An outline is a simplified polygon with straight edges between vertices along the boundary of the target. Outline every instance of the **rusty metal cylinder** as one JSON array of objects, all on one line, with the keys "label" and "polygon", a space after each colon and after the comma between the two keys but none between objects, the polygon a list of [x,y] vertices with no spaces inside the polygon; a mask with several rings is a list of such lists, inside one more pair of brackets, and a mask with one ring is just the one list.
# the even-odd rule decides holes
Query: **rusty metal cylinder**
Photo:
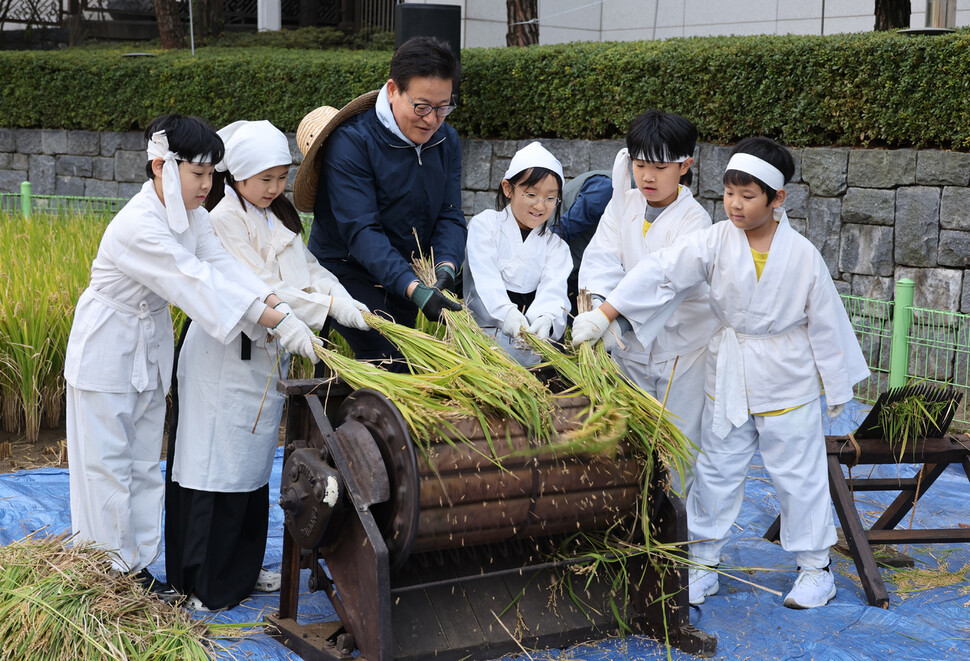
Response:
[{"label": "rusty metal cylinder", "polygon": [[[490,444],[477,420],[467,418],[456,425],[467,439],[454,441],[438,440],[417,453],[420,489],[418,526],[411,551],[417,552],[452,548],[605,528],[633,513],[642,489],[642,464],[628,455],[608,456],[557,452],[550,446],[541,450],[518,423],[493,419],[489,425]],[[572,426],[587,402],[584,398],[561,399],[556,424],[557,431],[561,432]]]}]

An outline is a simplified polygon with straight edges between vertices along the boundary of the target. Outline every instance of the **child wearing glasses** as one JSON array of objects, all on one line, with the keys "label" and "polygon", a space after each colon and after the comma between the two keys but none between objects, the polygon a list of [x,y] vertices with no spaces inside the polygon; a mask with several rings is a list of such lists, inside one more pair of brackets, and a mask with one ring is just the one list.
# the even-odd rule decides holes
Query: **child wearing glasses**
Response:
[{"label": "child wearing glasses", "polygon": [[532,142],[514,155],[504,175],[496,199],[496,209],[483,211],[472,218],[469,224],[463,281],[465,302],[480,326],[492,335],[503,349],[523,365],[530,366],[539,362],[539,356],[516,342],[523,332],[531,332],[544,339],[559,339],[564,332],[569,308],[566,282],[573,265],[569,248],[551,229],[559,219],[563,174],[561,163],[538,142]]},{"label": "child wearing glasses", "polygon": [[[600,302],[608,297],[628,272],[647,255],[672,244],[683,235],[711,227],[711,217],[693,197],[689,188],[697,132],[690,120],[675,114],[649,110],[634,119],[629,126],[626,138],[627,147],[618,152],[613,167],[613,195],[583,256],[578,281],[580,290],[586,289]],[[719,326],[709,309],[707,283],[699,283],[683,293],[681,303],[670,316],[654,340],[644,345],[638,341],[634,326],[622,315],[612,322],[603,339],[620,370],[647,392],[665,403],[673,421],[695,446],[699,443],[707,349],[710,339]],[[692,479],[691,465],[671,467],[671,488],[686,497]],[[573,327],[574,337],[580,329]]]},{"label": "child wearing glasses", "polygon": [[743,502],[746,473],[755,451],[759,452],[777,493],[781,514],[781,546],[794,555],[799,574],[783,605],[797,609],[820,607],[836,596],[836,586],[829,567],[830,546],[836,542],[826,465],[826,454],[819,398],[824,386],[829,415],[835,416],[853,396],[853,386],[870,375],[849,319],[824,260],[812,243],[792,228],[782,206],[786,196],[784,187],[795,171],[792,155],[782,146],[764,137],[744,139],[735,147],[724,174],[724,207],[729,219],[683,238],[676,245],[646,257],[624,278],[599,309],[580,315],[574,325],[573,340],[592,341],[601,335],[619,310],[644,331],[678,294],[703,282],[710,285],[710,310],[724,327],[711,339],[700,453],[687,505],[691,560],[689,602],[697,605],[720,590],[716,566]]}]

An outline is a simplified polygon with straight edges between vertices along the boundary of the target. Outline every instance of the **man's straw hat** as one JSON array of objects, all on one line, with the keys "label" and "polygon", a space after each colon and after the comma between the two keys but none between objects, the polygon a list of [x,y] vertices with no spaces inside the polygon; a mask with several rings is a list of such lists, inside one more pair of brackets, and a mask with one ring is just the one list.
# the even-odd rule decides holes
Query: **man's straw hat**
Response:
[{"label": "man's straw hat", "polygon": [[293,201],[298,210],[308,212],[313,211],[320,174],[321,156],[320,150],[327,137],[345,120],[374,106],[380,90],[374,90],[357,97],[339,110],[330,106],[321,106],[307,114],[301,121],[296,133],[297,144],[304,157],[295,177],[293,189]]}]

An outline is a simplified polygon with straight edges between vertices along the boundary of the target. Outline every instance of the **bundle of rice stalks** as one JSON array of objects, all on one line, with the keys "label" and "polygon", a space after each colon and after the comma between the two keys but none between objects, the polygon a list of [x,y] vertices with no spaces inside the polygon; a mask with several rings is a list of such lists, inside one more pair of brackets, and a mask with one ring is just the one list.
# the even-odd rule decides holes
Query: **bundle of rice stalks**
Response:
[{"label": "bundle of rice stalks", "polygon": [[691,457],[691,443],[669,418],[662,403],[622,375],[601,342],[581,344],[574,352],[563,352],[551,344],[526,333],[526,342],[573,387],[567,392],[578,392],[590,400],[581,426],[569,434],[567,448],[589,452],[615,452],[621,440],[626,439],[643,459],[646,469],[651,471],[654,452],[672,469],[682,473]]},{"label": "bundle of rice stalks", "polygon": [[359,361],[335,351],[317,346],[315,350],[316,355],[334,373],[354,388],[369,388],[385,394],[395,404],[407,423],[416,443],[424,450],[428,439],[445,436],[449,432],[457,431],[451,421],[457,416],[472,414],[449,396],[450,386],[447,376],[440,374],[420,376],[411,374],[390,372],[371,363]]},{"label": "bundle of rice stalks", "polygon": [[400,325],[377,315],[365,314],[366,321],[394,344],[405,357],[412,372],[417,375],[435,375],[450,380],[447,396],[480,419],[487,434],[486,416],[495,416],[517,421],[537,439],[549,439],[553,429],[552,393],[530,373],[516,363],[497,355],[501,350],[487,348],[492,343],[479,329],[474,320],[464,311],[446,313],[452,341],[437,338],[415,329]]},{"label": "bundle of rice stalks", "polygon": [[955,412],[962,394],[956,393],[951,389],[939,388],[935,389],[925,384],[911,383],[901,388],[893,389],[885,395],[880,397],[876,406],[879,426],[884,438],[894,450],[898,458],[902,460],[907,449],[912,449],[917,441],[931,436],[938,437],[943,436]]},{"label": "bundle of rice stalks", "polygon": [[[106,659],[149,660],[160,659],[201,660],[213,658],[209,654],[226,648],[210,638],[221,625],[191,619],[186,610],[165,604],[151,596],[130,578],[112,572],[108,552],[85,545],[68,546],[64,537],[49,537],[42,539],[26,538],[0,548],[0,637],[4,659],[31,661],[53,660]],[[226,631],[235,630],[237,625],[224,625]]]}]

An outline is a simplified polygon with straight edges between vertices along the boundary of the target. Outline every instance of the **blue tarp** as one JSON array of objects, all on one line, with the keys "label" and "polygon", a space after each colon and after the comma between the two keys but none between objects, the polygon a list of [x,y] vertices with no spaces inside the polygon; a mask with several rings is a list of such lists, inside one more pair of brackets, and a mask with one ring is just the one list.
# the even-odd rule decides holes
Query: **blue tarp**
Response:
[{"label": "blue tarp", "polygon": [[[804,660],[821,661],[970,659],[970,574],[953,586],[939,587],[907,595],[898,593],[889,579],[890,605],[888,610],[868,606],[851,559],[834,553],[833,565],[838,591],[836,599],[823,608],[800,612],[782,607],[782,597],[722,576],[720,592],[690,612],[693,625],[718,637],[717,660]],[[760,568],[736,573],[745,579],[784,595],[795,577],[791,556],[761,536],[777,515],[778,505],[766,473],[757,456],[747,480],[745,503],[729,544],[725,547],[721,567]],[[0,544],[6,544],[34,531],[66,532],[70,530],[68,476],[65,469],[45,468],[0,475]],[[919,501],[912,524],[914,528],[952,528],[970,524],[970,484],[960,468],[952,465]],[[566,650],[530,652],[531,659],[582,661],[661,659],[668,657],[662,645],[641,635],[596,642]],[[901,549],[917,560],[917,567],[934,568],[942,566],[959,575],[970,573],[970,544],[916,545]],[[275,660],[300,658],[262,634],[245,640],[229,642],[232,658]],[[225,622],[257,622],[278,607],[278,594],[255,596],[231,611],[207,616]],[[304,623],[336,617],[323,593],[308,593],[303,580],[299,619]],[[282,512],[275,506],[271,508],[270,535],[264,564],[279,569],[282,551]],[[852,402],[838,420],[828,422],[827,434],[844,434],[855,429],[866,413],[863,406]],[[856,497],[860,512],[870,523],[895,494],[869,492]],[[917,467],[905,464],[898,466],[856,466],[853,476],[911,476]],[[277,455],[271,482],[271,503],[277,500],[282,454]],[[150,568],[158,577],[165,577],[163,558]],[[679,661],[696,658],[674,650],[670,657]],[[883,577],[890,578],[892,571],[883,569]]]}]

